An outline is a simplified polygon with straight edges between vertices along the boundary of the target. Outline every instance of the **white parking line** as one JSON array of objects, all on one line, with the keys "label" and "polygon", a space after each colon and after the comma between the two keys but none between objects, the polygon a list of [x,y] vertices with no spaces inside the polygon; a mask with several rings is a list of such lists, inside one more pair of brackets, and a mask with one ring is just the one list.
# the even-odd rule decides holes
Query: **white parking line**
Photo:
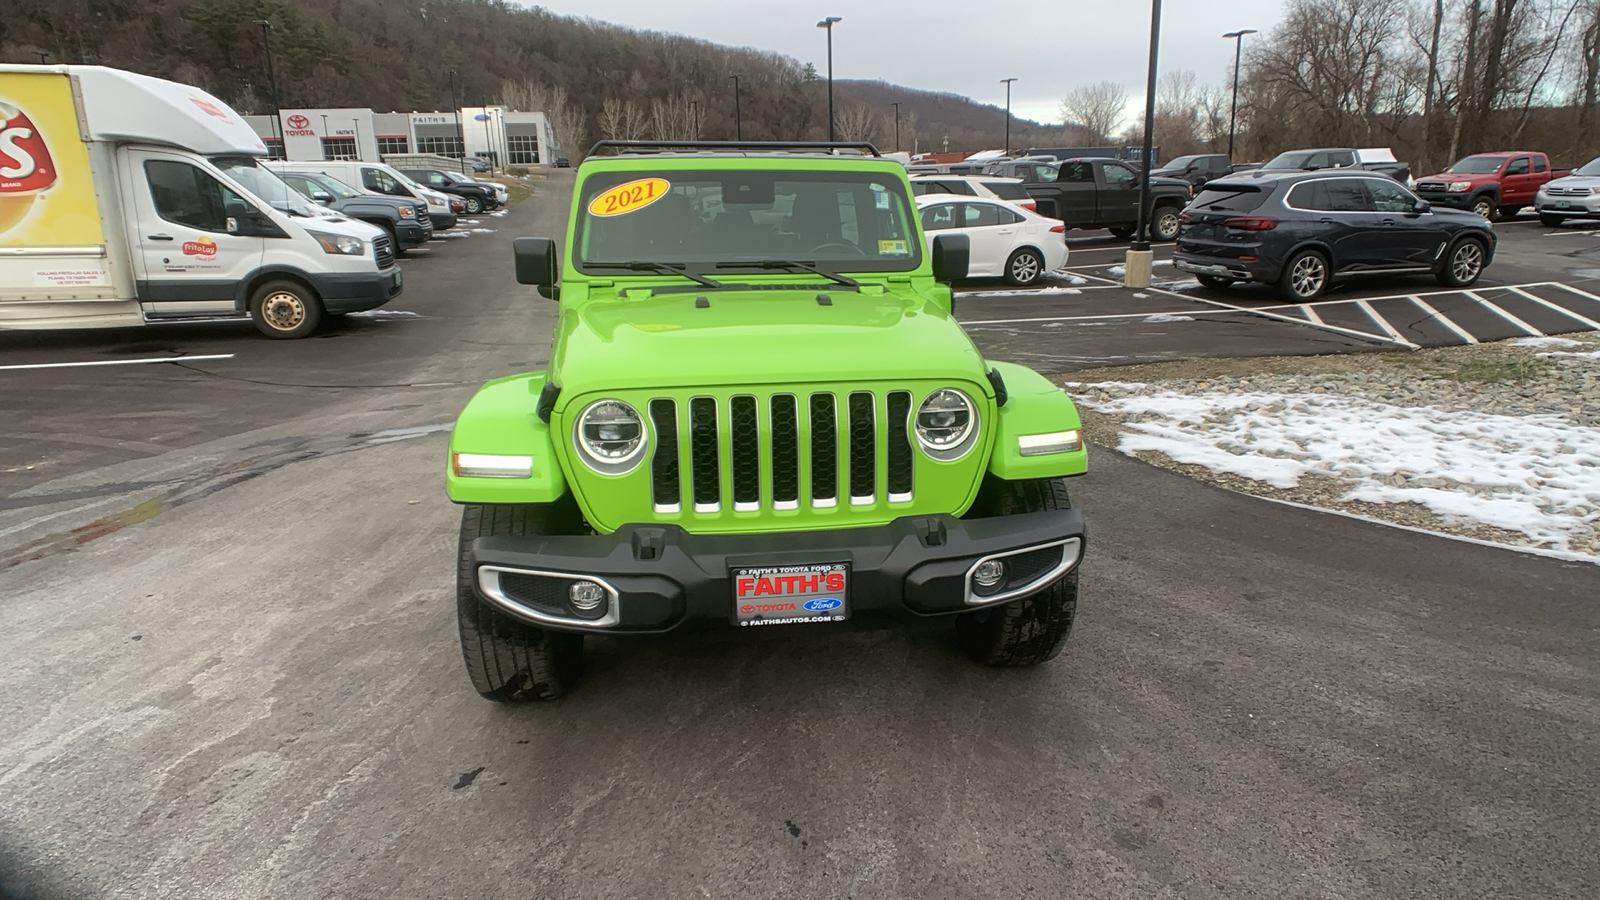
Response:
[{"label": "white parking line", "polygon": [[1600,330],[1600,322],[1571,311],[1549,301],[1518,288],[1512,288],[1511,291],[1527,299],[1542,305],[1582,323],[1595,330]]},{"label": "white parking line", "polygon": [[1387,319],[1377,313],[1365,299],[1356,299],[1356,304],[1386,333],[1398,343],[1405,340],[1401,334],[1389,323]]},{"label": "white parking line", "polygon": [[59,368],[146,364],[201,361],[233,358],[236,354],[216,354],[210,355],[178,356],[174,357],[97,361],[10,365],[0,365],[0,370],[25,370]]},{"label": "white parking line", "polygon": [[1463,291],[1462,293],[1469,298],[1476,301],[1482,305],[1523,330],[1529,335],[1542,337],[1544,334],[1519,318],[1510,313],[1484,298],[1480,295],[1473,291]]},{"label": "white parking line", "polygon": [[1434,319],[1461,338],[1467,345],[1480,343],[1477,339],[1417,295],[1412,295],[1408,298]]},{"label": "white parking line", "polygon": [[1315,324],[1320,326],[1326,324],[1317,313],[1312,306],[1308,304],[1301,304],[1297,307],[1302,310],[1310,321]]}]

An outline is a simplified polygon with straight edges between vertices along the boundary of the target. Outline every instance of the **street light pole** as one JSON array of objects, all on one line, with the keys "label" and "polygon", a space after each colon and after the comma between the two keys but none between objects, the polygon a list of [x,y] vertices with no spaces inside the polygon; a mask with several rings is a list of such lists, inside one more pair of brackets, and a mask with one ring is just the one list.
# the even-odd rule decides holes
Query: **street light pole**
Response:
[{"label": "street light pole", "polygon": [[490,123],[491,117],[488,110],[486,97],[482,102],[483,103],[479,117],[484,124],[486,150],[489,154],[491,173],[499,161],[491,134]]},{"label": "street light pole", "polygon": [[461,120],[460,109],[457,101],[456,86],[456,70],[450,70],[450,80],[451,102],[454,115],[458,141],[461,145],[460,174],[467,175],[467,166],[464,139],[464,132]]},{"label": "street light pole", "polygon": [[1236,40],[1236,57],[1233,75],[1232,103],[1230,114],[1230,123],[1228,153],[1230,165],[1233,159],[1235,135],[1238,91],[1239,72],[1242,55],[1242,39],[1245,35],[1257,33],[1254,29],[1243,29],[1223,35],[1224,38],[1231,38]]},{"label": "street light pole", "polygon": [[832,28],[835,23],[842,21],[842,17],[830,16],[817,23],[817,27],[825,29],[827,33],[828,79],[828,138],[831,143],[835,140],[835,125],[833,81]]},{"label": "street light pole", "polygon": [[1010,137],[1010,126],[1011,84],[1019,79],[1012,77],[1000,79],[1006,86],[1006,109],[1005,132],[1005,154],[1008,158],[1010,154],[1009,135]]},{"label": "street light pole", "polygon": [[699,140],[699,118],[698,113],[699,101],[690,101],[691,105],[691,132],[692,130],[691,140]]},{"label": "street light pole", "polygon": [[895,151],[899,152],[901,148],[899,124],[900,124],[900,111],[901,101],[897,101],[890,103],[894,108],[895,146]]},{"label": "street light pole", "polygon": [[1161,0],[1151,0],[1152,9],[1143,140],[1141,157],[1140,192],[1135,238],[1126,256],[1124,283],[1126,287],[1143,288],[1150,286],[1152,257],[1149,238],[1150,179],[1153,131],[1154,104],[1156,87],[1160,25]]},{"label": "street light pole", "polygon": [[257,19],[252,22],[261,27],[265,49],[269,87],[271,91],[274,109],[274,133],[280,143],[280,149],[284,149],[284,157],[287,158],[281,119],[281,107],[276,82],[270,40],[271,22],[265,19]]},{"label": "street light pole", "polygon": [[739,96],[740,92],[740,75],[731,75],[730,77],[734,84],[735,113],[736,129],[736,140],[742,140],[742,127]]}]

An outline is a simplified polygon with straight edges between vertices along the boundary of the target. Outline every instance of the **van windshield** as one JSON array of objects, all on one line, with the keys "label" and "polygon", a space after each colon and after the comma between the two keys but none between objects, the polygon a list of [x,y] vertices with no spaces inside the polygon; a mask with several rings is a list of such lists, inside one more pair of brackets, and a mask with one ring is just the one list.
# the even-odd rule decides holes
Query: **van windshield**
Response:
[{"label": "van windshield", "polygon": [[258,165],[253,157],[211,157],[211,163],[256,197],[278,211],[294,216],[316,218],[319,214],[306,198],[271,171]]},{"label": "van windshield", "polygon": [[921,263],[921,243],[903,180],[884,173],[861,171],[664,170],[634,171],[597,174],[582,183],[575,246],[579,269],[607,275],[635,263],[668,264],[700,272],[751,264],[752,269],[774,267],[779,262],[802,262],[833,271],[868,272],[911,271]]}]

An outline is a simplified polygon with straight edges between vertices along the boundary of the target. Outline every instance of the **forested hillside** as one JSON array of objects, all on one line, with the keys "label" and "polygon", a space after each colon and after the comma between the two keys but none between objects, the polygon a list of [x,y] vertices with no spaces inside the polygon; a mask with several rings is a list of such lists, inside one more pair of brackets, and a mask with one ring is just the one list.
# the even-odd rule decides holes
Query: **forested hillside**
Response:
[{"label": "forested hillside", "polygon": [[[453,70],[457,101],[464,105],[501,101],[551,111],[564,146],[575,150],[600,137],[733,138],[735,125],[732,76],[739,76],[742,133],[747,140],[826,137],[826,91],[814,68],[791,58],[750,48],[729,48],[682,36],[638,31],[493,0],[423,0],[414,4],[385,0],[5,0],[8,11],[0,20],[0,61],[87,62],[115,66],[201,86],[248,113],[272,109],[263,30],[255,21],[268,21],[278,94],[283,106],[367,106],[379,111],[449,109]],[[997,146],[1003,141],[1004,111],[949,95],[934,95],[875,83],[835,84],[840,137],[893,143],[892,100],[902,100],[901,141],[908,149],[916,138],[927,150],[948,135],[953,150]]]}]

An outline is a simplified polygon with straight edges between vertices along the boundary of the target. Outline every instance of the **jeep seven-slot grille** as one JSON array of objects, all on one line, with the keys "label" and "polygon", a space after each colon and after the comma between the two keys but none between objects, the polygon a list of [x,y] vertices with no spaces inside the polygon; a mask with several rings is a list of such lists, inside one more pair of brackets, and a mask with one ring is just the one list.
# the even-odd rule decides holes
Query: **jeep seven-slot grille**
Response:
[{"label": "jeep seven-slot grille", "polygon": [[[909,435],[912,398],[909,391],[891,391],[885,399],[887,414],[881,423],[877,394],[860,390],[843,396],[821,391],[807,396],[779,392],[768,397],[740,394],[724,401],[700,396],[688,401],[687,446],[679,440],[679,402],[656,397],[647,404],[656,439],[650,466],[653,508],[659,513],[676,513],[681,509],[683,480],[686,472],[695,513],[720,513],[724,499],[720,453],[726,431],[728,491],[734,511],[756,511],[769,504],[774,509],[797,509],[802,503],[802,473],[809,461],[810,479],[808,499],[812,507],[825,508],[841,504],[840,487],[847,487],[851,504],[866,505],[886,499],[901,503],[912,499],[914,461]],[[878,465],[880,454],[886,455],[887,477],[880,480]],[[879,446],[880,429],[886,429],[884,447]],[[770,497],[763,496],[764,484],[770,484]],[[846,436],[841,460],[840,435]],[[802,440],[802,423],[810,439]]]}]

